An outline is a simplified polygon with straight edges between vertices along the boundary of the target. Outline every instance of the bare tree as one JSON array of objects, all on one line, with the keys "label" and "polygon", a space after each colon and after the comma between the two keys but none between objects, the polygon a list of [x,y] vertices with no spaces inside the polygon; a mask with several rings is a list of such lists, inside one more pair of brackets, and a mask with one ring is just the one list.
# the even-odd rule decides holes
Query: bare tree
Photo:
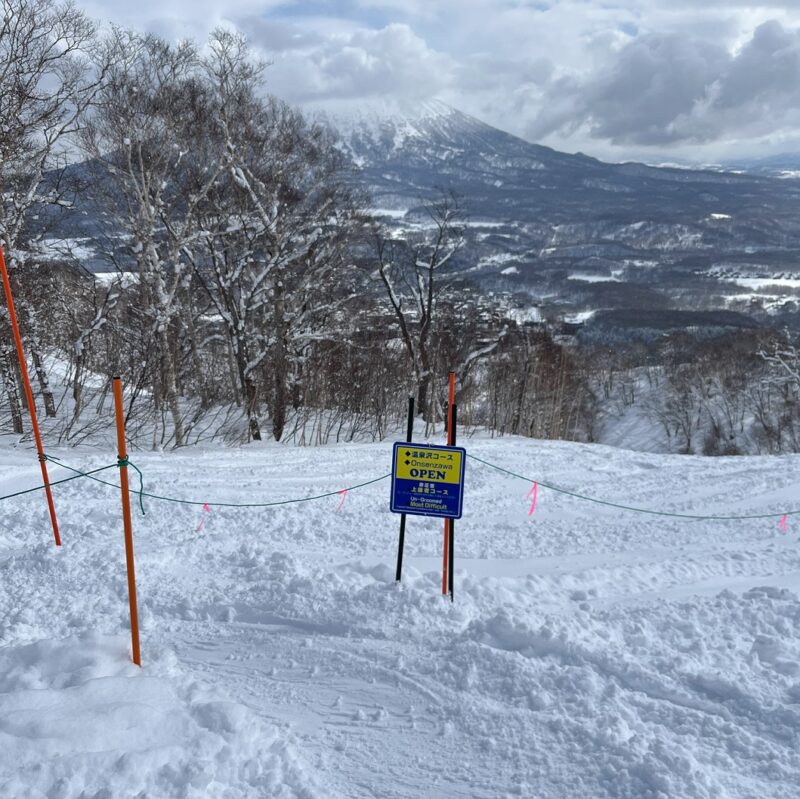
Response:
[{"label": "bare tree", "polygon": [[180,310],[191,280],[191,252],[203,242],[198,225],[198,208],[217,180],[223,164],[208,147],[209,100],[207,89],[200,78],[197,53],[191,42],[173,46],[156,37],[116,29],[107,44],[106,57],[111,65],[94,113],[84,132],[83,145],[98,171],[96,185],[110,187],[103,198],[113,225],[119,232],[120,253],[114,255],[121,269],[137,274],[140,306],[145,316],[143,331],[157,352],[159,366],[153,391],[157,406],[164,404],[170,415],[175,446],[184,445],[184,426],[179,399],[180,339]]},{"label": "bare tree", "polygon": [[800,391],[800,351],[787,329],[780,339],[773,341],[770,349],[759,349],[759,357],[769,365],[772,383],[783,385],[790,384]]},{"label": "bare tree", "polygon": [[[307,341],[322,337],[326,317],[344,300],[330,290],[334,283],[344,284],[348,235],[358,213],[342,178],[342,162],[326,132],[277,99],[258,97],[263,64],[252,61],[243,37],[219,29],[213,34],[204,67],[211,83],[219,129],[214,135],[224,169],[202,205],[204,248],[194,259],[195,273],[207,292],[229,338],[252,438],[261,439],[259,409],[263,394],[271,412],[273,437],[281,439],[293,386],[297,384]],[[267,366],[271,374],[267,380],[259,379]]]},{"label": "bare tree", "polygon": [[417,405],[420,412],[430,419],[429,399],[433,365],[431,342],[439,304],[451,285],[451,276],[448,272],[448,267],[463,244],[463,214],[454,194],[444,194],[439,200],[425,205],[425,211],[430,224],[429,229],[405,242],[378,235],[376,245],[378,265],[377,273],[386,291],[389,302],[400,329],[401,336],[413,371]]},{"label": "bare tree", "polygon": [[[43,216],[35,212],[47,205],[55,206],[69,202],[62,183],[55,173],[66,164],[73,136],[79,128],[83,114],[97,92],[102,76],[92,63],[95,40],[95,26],[70,2],[54,4],[48,0],[2,0],[2,19],[0,23],[0,240],[5,248],[13,287],[17,296],[21,322],[48,416],[55,416],[55,405],[42,358],[39,322],[30,299],[21,289],[20,274],[35,269],[37,251],[44,234]],[[9,339],[4,330],[1,344],[0,368],[15,421],[15,430],[22,432],[16,378],[9,367],[14,361]]]}]

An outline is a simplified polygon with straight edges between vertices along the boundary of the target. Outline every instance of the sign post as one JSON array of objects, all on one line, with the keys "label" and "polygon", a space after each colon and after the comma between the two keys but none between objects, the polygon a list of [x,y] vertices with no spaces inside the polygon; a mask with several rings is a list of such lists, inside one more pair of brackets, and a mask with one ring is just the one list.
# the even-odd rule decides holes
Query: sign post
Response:
[{"label": "sign post", "polygon": [[[404,545],[406,521],[406,513],[401,513],[396,575],[396,582],[401,582],[404,549]],[[409,396],[408,407],[407,429],[406,442],[411,443],[413,436],[414,411],[415,401],[413,396]]]},{"label": "sign post", "polygon": [[[445,521],[449,526],[448,547],[447,551],[448,555],[448,589],[452,603],[454,600],[454,518],[450,518]],[[454,401],[450,406],[449,427],[449,441],[451,445],[455,445],[456,439],[457,405]]]},{"label": "sign post", "polygon": [[455,400],[455,373],[450,371],[449,400],[447,420],[448,446],[412,444],[414,403],[414,398],[410,396],[406,442],[395,442],[393,451],[390,511],[401,514],[396,581],[401,582],[406,519],[407,514],[444,518],[444,539],[442,593],[454,600],[454,520],[461,517],[463,508],[464,478],[466,459],[466,449],[456,447],[457,410]]},{"label": "sign post", "polygon": [[19,366],[22,379],[41,470],[52,527],[56,546],[61,546],[61,541],[52,494],[46,462],[46,458],[43,448],[33,394],[30,383],[25,356],[14,303],[12,290],[2,247],[0,245],[0,268],[8,312],[16,348]]},{"label": "sign post", "polygon": [[[442,585],[442,594],[447,596],[448,590],[451,594],[452,601],[452,579],[448,576],[450,572],[452,559],[450,553],[453,535],[452,528],[452,520],[446,519],[444,523],[443,550]],[[447,442],[449,446],[454,446],[455,440],[452,413],[455,400],[455,372],[450,371],[449,376],[449,384],[448,407],[446,424],[447,436]]]}]

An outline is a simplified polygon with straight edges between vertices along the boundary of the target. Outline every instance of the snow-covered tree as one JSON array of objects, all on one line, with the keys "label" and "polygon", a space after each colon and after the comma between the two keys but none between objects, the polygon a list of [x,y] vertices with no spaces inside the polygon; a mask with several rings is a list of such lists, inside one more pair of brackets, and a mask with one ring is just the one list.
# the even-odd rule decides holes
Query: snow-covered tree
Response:
[{"label": "snow-covered tree", "polygon": [[452,285],[452,275],[448,269],[464,241],[462,224],[463,214],[454,195],[445,193],[436,201],[425,204],[426,224],[421,232],[411,235],[405,240],[389,238],[381,235],[377,237],[376,250],[378,265],[377,274],[385,289],[392,311],[399,326],[402,340],[412,369],[418,410],[428,418],[430,414],[430,390],[433,362],[432,342],[439,304]]},{"label": "snow-covered tree", "polygon": [[[35,304],[24,288],[32,282],[30,272],[35,269],[46,229],[44,208],[72,202],[64,182],[60,178],[60,171],[66,164],[86,108],[93,100],[103,77],[102,67],[95,63],[96,34],[93,24],[72,2],[54,3],[49,0],[2,0],[0,26],[0,241],[5,250],[24,335],[48,416],[55,416],[55,405],[42,359],[40,323],[35,312]],[[22,432],[20,406],[10,337],[4,324],[0,339],[0,371],[11,408],[15,431]]]},{"label": "snow-covered tree", "polygon": [[219,127],[213,135],[223,169],[201,206],[204,247],[194,258],[195,272],[213,304],[229,342],[252,438],[261,439],[260,406],[263,401],[269,406],[274,438],[281,439],[293,385],[297,382],[305,343],[324,334],[325,318],[339,301],[335,286],[348,282],[341,272],[347,267],[346,243],[357,212],[341,176],[341,162],[326,132],[277,99],[260,97],[261,65],[252,61],[243,37],[221,30],[211,35],[210,54],[204,61]]},{"label": "snow-covered tree", "polygon": [[181,311],[190,286],[192,252],[205,241],[198,224],[200,205],[213,188],[222,168],[221,155],[208,146],[210,96],[200,71],[200,65],[195,46],[187,42],[174,46],[156,36],[115,29],[106,44],[106,57],[111,67],[97,100],[97,106],[83,134],[83,144],[95,170],[97,188],[104,190],[105,217],[119,236],[114,257],[121,269],[136,274],[142,320],[140,332],[158,358],[152,388],[157,407],[165,407],[170,415],[175,446],[184,444],[184,426],[179,395],[179,378],[182,326]]}]

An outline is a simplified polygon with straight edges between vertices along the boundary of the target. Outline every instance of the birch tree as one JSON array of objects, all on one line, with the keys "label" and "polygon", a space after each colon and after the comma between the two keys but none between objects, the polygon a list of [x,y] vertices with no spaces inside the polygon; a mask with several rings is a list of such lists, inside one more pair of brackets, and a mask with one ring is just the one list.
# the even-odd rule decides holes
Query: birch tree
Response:
[{"label": "birch tree", "polygon": [[261,402],[269,406],[274,438],[282,438],[294,373],[303,352],[303,343],[322,334],[323,319],[341,300],[325,288],[333,285],[332,273],[345,266],[346,241],[352,221],[356,218],[355,207],[340,175],[342,164],[325,132],[277,98],[259,96],[264,65],[251,59],[244,37],[225,31],[215,31],[210,42],[210,54],[204,64],[215,98],[216,139],[224,169],[202,207],[205,250],[194,262],[195,271],[212,302],[228,336],[246,412],[250,438],[259,439],[263,436],[259,419]]},{"label": "birch tree", "polygon": [[164,406],[170,414],[175,447],[184,445],[184,427],[179,398],[180,326],[181,303],[190,289],[192,250],[201,244],[197,209],[214,186],[222,166],[208,146],[209,95],[200,75],[196,48],[189,42],[174,46],[157,37],[115,29],[107,44],[106,55],[111,65],[92,118],[84,133],[83,144],[95,167],[98,187],[107,187],[103,199],[112,228],[118,232],[117,249],[113,256],[121,269],[136,273],[143,320],[143,333],[157,353],[158,367],[152,391],[157,407]]},{"label": "birch tree", "polygon": [[[4,247],[23,331],[48,416],[55,416],[55,405],[42,358],[41,335],[34,304],[24,291],[29,271],[36,268],[36,256],[45,232],[43,208],[71,202],[58,173],[66,164],[84,113],[96,94],[103,77],[103,70],[95,62],[95,27],[71,2],[53,3],[48,0],[2,0],[0,27],[0,241]],[[4,324],[0,345],[0,371],[12,410],[15,432],[22,432],[19,398],[15,371],[11,367],[16,357]]]},{"label": "birch tree", "polygon": [[429,403],[433,361],[431,343],[440,302],[451,287],[452,279],[447,269],[463,244],[463,215],[454,194],[444,194],[439,200],[424,206],[430,227],[423,232],[410,237],[409,241],[400,241],[378,236],[376,248],[378,265],[377,274],[384,287],[412,368],[415,386],[417,407],[428,419],[430,415]]}]

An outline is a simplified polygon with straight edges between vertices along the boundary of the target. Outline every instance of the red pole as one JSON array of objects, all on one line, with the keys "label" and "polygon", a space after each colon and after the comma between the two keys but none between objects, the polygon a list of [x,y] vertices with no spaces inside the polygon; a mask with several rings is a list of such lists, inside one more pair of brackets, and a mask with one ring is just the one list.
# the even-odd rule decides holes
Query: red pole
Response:
[{"label": "red pole", "polygon": [[[447,442],[448,446],[453,446],[454,437],[452,411],[455,400],[455,371],[449,372],[449,398],[447,414]],[[444,524],[443,560],[442,581],[442,594],[447,596],[449,586],[448,575],[449,553],[449,519],[445,519]]]},{"label": "red pole", "polygon": [[34,400],[29,378],[26,361],[15,308],[11,286],[2,247],[0,245],[0,268],[7,306],[17,353],[19,365],[32,426],[33,433],[41,468],[42,475],[53,531],[56,546],[61,546],[61,541],[46,463]]},{"label": "red pole", "polygon": [[137,602],[135,576],[134,556],[127,461],[127,452],[125,430],[125,421],[121,378],[113,377],[113,386],[120,471],[121,493],[129,598],[133,662],[141,667]]}]

